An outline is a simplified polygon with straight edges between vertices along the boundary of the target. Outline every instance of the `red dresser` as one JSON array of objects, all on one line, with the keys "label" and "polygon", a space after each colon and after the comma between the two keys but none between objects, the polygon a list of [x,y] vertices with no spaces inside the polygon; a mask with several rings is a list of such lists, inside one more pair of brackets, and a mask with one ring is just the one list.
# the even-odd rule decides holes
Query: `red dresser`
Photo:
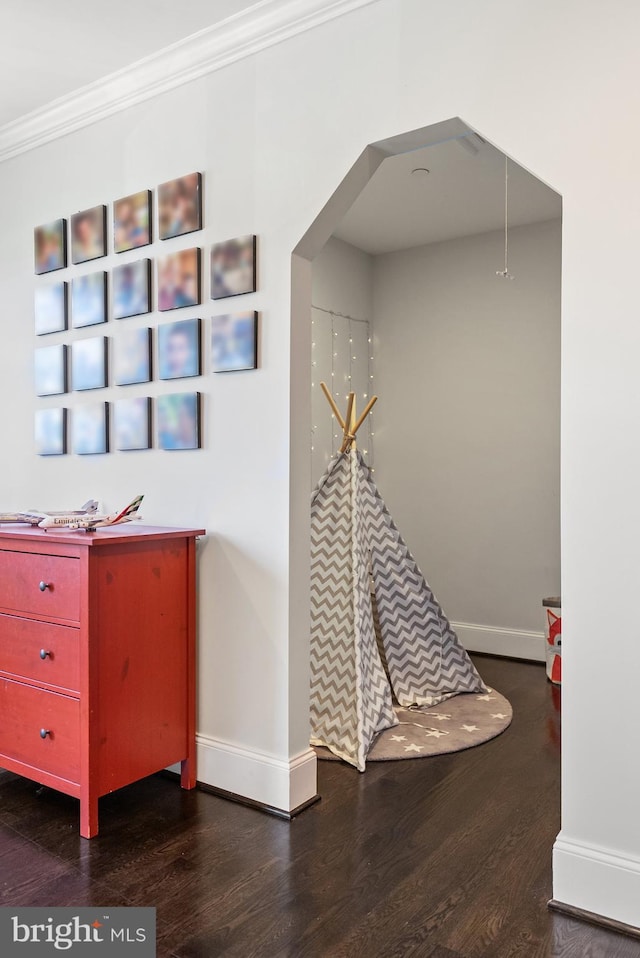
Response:
[{"label": "red dresser", "polygon": [[40,530],[23,527],[0,527],[0,766],[80,799],[80,834],[88,839],[98,833],[98,797],[180,761],[182,788],[193,788],[196,781],[195,752],[195,540],[204,530],[122,525],[90,533]]}]

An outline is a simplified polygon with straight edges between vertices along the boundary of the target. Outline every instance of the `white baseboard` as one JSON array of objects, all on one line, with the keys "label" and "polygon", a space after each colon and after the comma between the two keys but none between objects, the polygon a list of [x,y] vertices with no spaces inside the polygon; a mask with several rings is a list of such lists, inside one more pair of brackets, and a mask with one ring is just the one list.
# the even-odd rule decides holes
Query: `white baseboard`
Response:
[{"label": "white baseboard", "polygon": [[544,633],[531,631],[508,629],[469,623],[451,622],[452,626],[466,650],[545,662],[545,650]]},{"label": "white baseboard", "polygon": [[[197,754],[197,778],[199,782],[234,794],[289,813],[317,795],[316,753],[310,748],[287,760],[198,734],[196,738]],[[170,770],[179,772],[179,766],[173,766]]]},{"label": "white baseboard", "polygon": [[640,860],[624,857],[607,849],[588,845],[563,837],[562,831],[555,842],[553,854],[553,894],[554,900],[636,928],[640,927]]}]

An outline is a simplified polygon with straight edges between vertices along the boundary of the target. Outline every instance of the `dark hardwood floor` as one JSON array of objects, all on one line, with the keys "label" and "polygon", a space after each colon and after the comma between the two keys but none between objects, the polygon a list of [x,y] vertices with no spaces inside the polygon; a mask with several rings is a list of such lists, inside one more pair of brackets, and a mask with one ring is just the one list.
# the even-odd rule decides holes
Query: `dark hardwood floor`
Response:
[{"label": "dark hardwood floor", "polygon": [[551,891],[551,847],[559,828],[559,724],[553,692],[540,666],[479,657],[476,664],[486,681],[508,696],[514,707],[513,725],[499,738],[463,753],[422,760],[370,764],[363,775],[340,763],[319,762],[319,786],[323,800],[289,823],[199,791],[186,794],[167,776],[154,776],[100,800],[100,836],[88,842],[78,836],[78,804],[74,800],[6,772],[0,772],[0,905],[151,905],[157,908],[158,958],[410,958],[637,958],[640,942],[547,911]]}]

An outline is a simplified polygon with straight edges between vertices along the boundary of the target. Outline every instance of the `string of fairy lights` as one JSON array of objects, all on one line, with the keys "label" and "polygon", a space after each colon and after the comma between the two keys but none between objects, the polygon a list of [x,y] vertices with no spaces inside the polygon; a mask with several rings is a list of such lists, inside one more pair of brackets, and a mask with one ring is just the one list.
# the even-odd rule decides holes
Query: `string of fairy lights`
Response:
[{"label": "string of fairy lights", "polygon": [[[320,387],[320,382],[324,377],[340,409],[345,408],[348,394],[353,389],[358,407],[363,408],[373,391],[373,344],[370,321],[313,305],[312,309],[327,316],[326,322],[330,325],[330,365],[318,348],[319,334],[324,321],[312,318],[312,389],[314,393],[313,409],[314,413],[311,434],[312,476],[314,453],[321,435],[316,419],[325,412],[331,416],[331,459],[336,457],[342,441],[342,433],[333,414],[326,405],[324,398],[316,400],[316,392]],[[374,431],[372,413],[367,417],[366,432],[361,441],[360,448],[372,470],[374,465]],[[366,347],[366,374],[364,370],[362,351]],[[313,476],[314,482],[320,477]],[[366,389],[361,388],[366,382]]]}]

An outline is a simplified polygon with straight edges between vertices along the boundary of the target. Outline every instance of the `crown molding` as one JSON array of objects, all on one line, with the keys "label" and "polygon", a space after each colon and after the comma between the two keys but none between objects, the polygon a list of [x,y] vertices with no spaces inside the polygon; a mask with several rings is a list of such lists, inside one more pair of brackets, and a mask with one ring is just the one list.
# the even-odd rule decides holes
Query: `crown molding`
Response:
[{"label": "crown molding", "polygon": [[183,84],[187,83],[343,15],[373,3],[378,0],[260,0],[246,10],[177,42],[106,77],[85,86],[13,121],[0,128],[0,162],[31,150]]}]

